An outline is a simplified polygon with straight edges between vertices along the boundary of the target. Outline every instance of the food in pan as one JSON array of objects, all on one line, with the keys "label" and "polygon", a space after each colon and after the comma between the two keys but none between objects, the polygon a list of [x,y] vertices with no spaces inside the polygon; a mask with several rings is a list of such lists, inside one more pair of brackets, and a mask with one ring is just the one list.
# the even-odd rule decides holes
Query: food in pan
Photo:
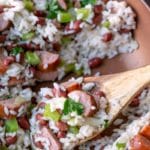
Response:
[{"label": "food in pan", "polygon": [[135,14],[131,8],[124,2],[110,1],[106,2],[102,0],[95,0],[87,1],[83,0],[79,1],[70,1],[66,2],[63,0],[59,1],[53,0],[22,0],[24,1],[16,0],[8,0],[6,1],[0,1],[0,46],[2,47],[0,50],[0,85],[9,86],[20,83],[25,85],[34,83],[35,80],[44,81],[52,81],[56,79],[61,79],[67,74],[72,72],[78,75],[87,75],[91,74],[91,69],[101,65],[103,59],[113,57],[120,53],[124,53],[131,52],[137,48],[138,46],[137,42],[133,39],[132,31],[136,29]]}]

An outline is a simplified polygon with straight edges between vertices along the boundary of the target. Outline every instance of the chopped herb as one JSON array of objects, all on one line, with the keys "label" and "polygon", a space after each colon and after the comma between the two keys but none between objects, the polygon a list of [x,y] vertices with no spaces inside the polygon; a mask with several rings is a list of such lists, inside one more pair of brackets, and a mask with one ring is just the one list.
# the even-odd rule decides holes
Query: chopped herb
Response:
[{"label": "chopped herb", "polygon": [[57,14],[59,11],[60,10],[57,0],[47,0],[47,6],[46,4],[48,12],[48,16],[46,16],[50,19],[52,19],[57,18]]},{"label": "chopped herb", "polygon": [[33,11],[34,9],[34,3],[30,0],[23,0],[24,7],[29,11]]},{"label": "chopped herb", "polygon": [[109,127],[109,120],[104,120],[104,122],[103,126],[105,129]]},{"label": "chopped herb", "polygon": [[84,6],[88,5],[89,4],[94,5],[96,2],[96,0],[81,0],[81,5]]},{"label": "chopped herb", "polygon": [[73,100],[69,98],[65,101],[63,113],[65,115],[67,115],[72,112],[76,112],[79,116],[80,115],[83,113],[84,108],[82,104],[78,102],[76,102]]},{"label": "chopped herb", "polygon": [[126,146],[126,143],[118,143],[117,141],[116,146],[117,150],[125,150]]},{"label": "chopped herb", "polygon": [[79,128],[76,126],[70,126],[69,128],[69,132],[73,133],[74,134],[80,133],[79,132]]},{"label": "chopped herb", "polygon": [[52,112],[50,106],[50,104],[48,104],[45,106],[44,113],[44,117],[51,120],[55,121],[59,121],[61,117],[61,114],[59,112],[55,111]]},{"label": "chopped herb", "polygon": [[13,119],[6,120],[5,124],[5,128],[6,132],[16,132],[17,131],[19,127],[18,128],[18,123],[16,119],[17,118],[13,118]]},{"label": "chopped herb", "polygon": [[18,54],[22,52],[23,52],[23,48],[19,47],[16,47],[12,49],[11,54],[16,56]]},{"label": "chopped herb", "polygon": [[33,31],[26,33],[22,35],[22,40],[30,40],[35,36],[35,32]]},{"label": "chopped herb", "polygon": [[102,25],[103,27],[108,28],[109,28],[111,24],[110,23],[109,21],[105,21]]},{"label": "chopped herb", "polygon": [[29,51],[25,53],[25,57],[27,62],[28,63],[32,65],[38,65],[40,63],[40,59],[38,55],[34,52],[31,52]]}]

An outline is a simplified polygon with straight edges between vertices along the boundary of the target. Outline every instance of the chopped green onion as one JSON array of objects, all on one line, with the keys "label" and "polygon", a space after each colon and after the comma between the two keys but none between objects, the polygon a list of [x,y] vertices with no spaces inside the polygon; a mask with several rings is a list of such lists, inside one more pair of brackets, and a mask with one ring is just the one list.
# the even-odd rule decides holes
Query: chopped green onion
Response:
[{"label": "chopped green onion", "polygon": [[40,59],[38,55],[34,52],[29,52],[29,51],[25,53],[25,57],[27,62],[28,63],[32,65],[38,65],[40,63]]},{"label": "chopped green onion", "polygon": [[18,123],[16,119],[14,117],[13,119],[7,120],[6,120],[5,124],[5,128],[6,132],[16,132],[17,131],[19,127],[18,128]]},{"label": "chopped green onion", "polygon": [[105,21],[102,25],[103,27],[108,28],[109,28],[111,24],[110,23],[109,21]]},{"label": "chopped green onion", "polygon": [[87,8],[79,8],[81,9],[76,9],[77,17],[78,20],[82,19],[85,20],[88,18],[91,12],[91,9]]},{"label": "chopped green onion", "polygon": [[71,14],[67,12],[59,12],[57,16],[57,20],[61,23],[67,23],[71,21],[72,19],[73,21],[73,18]]},{"label": "chopped green onion", "polygon": [[105,129],[109,127],[109,120],[104,120],[104,125],[103,123],[104,129]]},{"label": "chopped green onion", "polygon": [[73,63],[69,63],[71,64],[66,64],[65,67],[65,73],[69,73],[74,72],[75,68],[75,64]]},{"label": "chopped green onion", "polygon": [[12,49],[11,54],[16,56],[18,54],[22,52],[23,52],[23,48],[19,47],[16,47]]},{"label": "chopped green onion", "polygon": [[125,150],[126,146],[126,143],[118,143],[117,141],[116,146],[117,150]]},{"label": "chopped green onion", "polygon": [[50,104],[46,104],[44,111],[44,117],[51,120],[55,121],[59,121],[61,117],[61,114],[59,112],[55,111],[52,112],[50,106]]},{"label": "chopped green onion", "polygon": [[70,126],[69,128],[69,132],[73,133],[74,134],[78,134],[79,132],[79,128],[75,126]]},{"label": "chopped green onion", "polygon": [[75,112],[79,115],[81,115],[83,113],[84,109],[83,105],[79,102],[75,102],[75,101],[69,98],[65,101],[64,106],[63,114],[65,115],[68,115],[70,113]]},{"label": "chopped green onion", "polygon": [[34,9],[34,3],[30,0],[23,0],[24,7],[29,11],[33,11]]},{"label": "chopped green onion", "polygon": [[31,32],[26,33],[22,35],[22,40],[30,40],[35,36],[35,32],[31,31]]}]

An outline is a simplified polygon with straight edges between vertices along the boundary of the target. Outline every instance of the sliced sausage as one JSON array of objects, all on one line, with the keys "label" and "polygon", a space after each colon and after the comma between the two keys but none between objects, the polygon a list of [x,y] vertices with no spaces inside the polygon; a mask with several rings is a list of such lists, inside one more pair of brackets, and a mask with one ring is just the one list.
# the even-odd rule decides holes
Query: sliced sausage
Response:
[{"label": "sliced sausage", "polygon": [[21,101],[16,101],[16,99],[14,98],[11,99],[3,100],[0,99],[0,118],[1,118],[5,119],[6,117],[6,119],[16,117],[17,115],[17,113],[15,114],[11,114],[9,111],[11,110],[17,112],[19,108],[22,106],[24,106],[26,109],[29,104],[30,103],[25,101],[19,100]]},{"label": "sliced sausage", "polygon": [[73,98],[77,96],[79,99],[80,103],[82,103],[84,107],[84,116],[89,117],[93,116],[97,111],[98,110],[96,102],[92,96],[87,94],[87,93],[84,92],[79,90],[77,90],[70,92],[68,95],[69,97],[73,99]]},{"label": "sliced sausage", "polygon": [[150,140],[149,140],[143,136],[139,134],[135,136],[130,142],[130,150],[150,150]]},{"label": "sliced sausage", "polygon": [[75,90],[80,90],[81,88],[80,84],[76,82],[72,81],[67,81],[69,82],[65,82],[61,85],[67,90],[68,93]]},{"label": "sliced sausage", "polygon": [[56,79],[58,76],[58,72],[56,71],[50,71],[44,72],[37,70],[35,72],[35,78],[40,81],[52,81],[56,80]]},{"label": "sliced sausage", "polygon": [[150,140],[150,125],[147,125],[145,126],[141,129],[140,134],[144,136]]},{"label": "sliced sausage", "polygon": [[67,5],[65,1],[66,0],[58,0],[58,3],[62,9],[67,10]]},{"label": "sliced sausage", "polygon": [[[35,134],[33,138],[33,139],[39,137],[44,139],[45,138],[48,140],[50,145],[49,144],[49,149],[52,150],[61,150],[62,148],[61,144],[56,137],[52,132],[51,130],[45,127],[42,127],[41,130],[41,134]],[[38,144],[40,142],[40,145],[38,145],[44,148],[44,144],[46,144],[42,141],[39,141]],[[36,147],[37,144],[36,143],[38,142],[34,142]]]},{"label": "sliced sausage", "polygon": [[41,62],[38,66],[38,69],[41,71],[56,70],[57,65],[58,67],[59,61],[59,55],[58,54],[54,54],[50,52],[44,51],[37,51],[35,52],[39,55]]},{"label": "sliced sausage", "polygon": [[9,28],[10,24],[10,21],[6,20],[4,20],[3,15],[4,14],[0,14],[0,32],[1,32]]}]

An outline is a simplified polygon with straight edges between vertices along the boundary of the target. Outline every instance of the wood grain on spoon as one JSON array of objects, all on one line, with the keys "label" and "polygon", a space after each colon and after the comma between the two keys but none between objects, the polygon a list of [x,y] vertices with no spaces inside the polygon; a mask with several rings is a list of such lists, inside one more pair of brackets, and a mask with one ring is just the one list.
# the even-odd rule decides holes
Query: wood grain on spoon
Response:
[{"label": "wood grain on spoon", "polygon": [[[110,108],[108,114],[111,118],[112,119],[108,122],[110,123],[113,121],[122,110],[123,108],[129,104],[134,97],[146,87],[150,84],[150,65],[137,69],[121,73],[119,73],[111,75],[106,75],[98,77],[89,77],[84,79],[84,82],[95,82],[100,89],[101,90],[105,93],[106,93],[106,97],[108,100],[108,101]],[[81,141],[80,142],[79,144],[83,143],[95,137],[103,131],[105,129],[100,129],[98,133],[93,136]]]}]

